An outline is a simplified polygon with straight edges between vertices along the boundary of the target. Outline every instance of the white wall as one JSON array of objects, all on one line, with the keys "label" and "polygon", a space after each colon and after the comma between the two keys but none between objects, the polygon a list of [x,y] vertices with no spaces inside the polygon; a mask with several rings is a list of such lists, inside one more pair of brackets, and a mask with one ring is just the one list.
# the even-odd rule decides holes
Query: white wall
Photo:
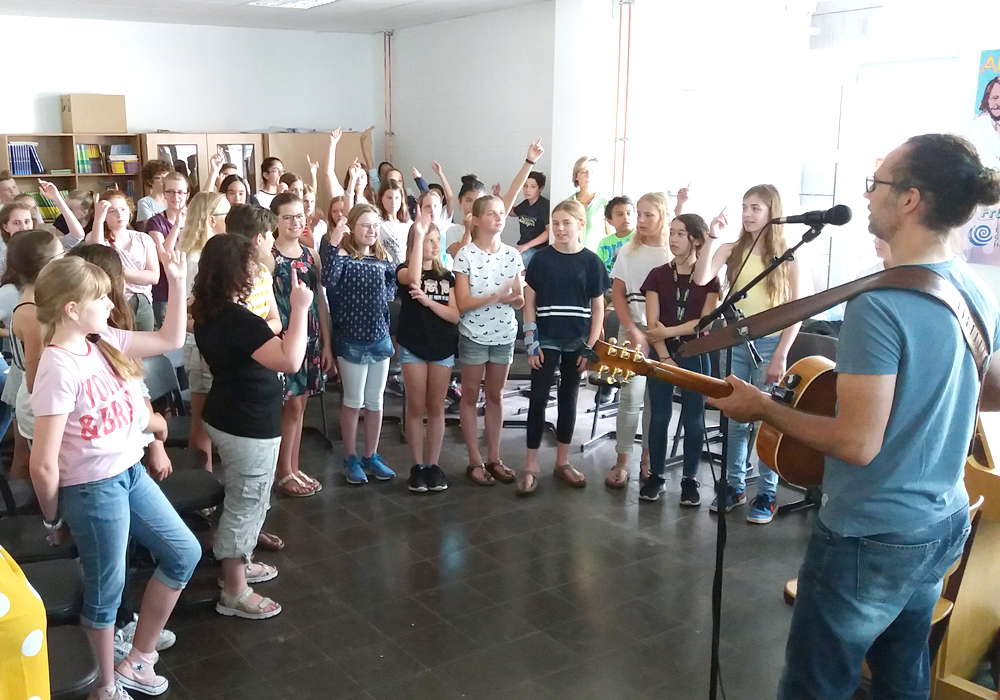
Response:
[{"label": "white wall", "polygon": [[362,131],[373,124],[376,108],[371,85],[375,80],[370,35],[159,24],[2,16],[4,53],[18,58],[19,69],[9,72],[0,113],[0,133],[61,133],[59,95],[70,93],[125,94],[128,128],[134,132],[164,130],[218,133],[268,130],[273,127],[329,130],[338,126]]},{"label": "white wall", "polygon": [[[457,194],[462,174],[475,173],[488,187],[499,182],[505,190],[523,162],[529,144],[540,137],[547,152],[535,168],[549,174],[552,129],[553,2],[540,3],[395,31],[392,44],[393,136],[392,162],[402,171],[408,187],[414,189],[409,172],[416,166],[430,183],[436,180],[430,164],[437,159]],[[373,143],[377,161],[389,157],[382,150],[383,114],[380,101]],[[382,35],[373,38],[379,97],[382,90]]]}]

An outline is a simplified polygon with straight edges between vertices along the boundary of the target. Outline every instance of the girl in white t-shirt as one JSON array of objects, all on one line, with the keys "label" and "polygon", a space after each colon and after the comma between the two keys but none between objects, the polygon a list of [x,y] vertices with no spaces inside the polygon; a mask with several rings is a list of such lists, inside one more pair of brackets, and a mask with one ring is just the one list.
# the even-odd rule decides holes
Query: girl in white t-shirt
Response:
[{"label": "girl in white t-shirt", "polygon": [[390,260],[397,265],[403,263],[406,257],[406,242],[411,221],[406,201],[406,194],[401,185],[392,180],[384,180],[376,197],[376,207],[379,212],[381,220],[380,229],[380,240],[388,255]]},{"label": "girl in white t-shirt", "polygon": [[159,281],[160,269],[157,259],[157,253],[152,238],[146,233],[128,229],[131,213],[131,204],[123,193],[117,190],[108,190],[101,194],[95,209],[93,229],[86,237],[86,243],[97,243],[111,246],[120,254],[125,270],[126,294],[135,315],[136,330],[153,331],[154,319],[152,307],[152,286]]},{"label": "girl in white t-shirt", "polygon": [[[503,421],[503,391],[512,361],[517,325],[514,310],[523,307],[522,261],[516,249],[501,242],[500,237],[506,221],[506,213],[535,163],[544,152],[539,140],[529,146],[525,161],[504,198],[493,196],[478,197],[472,207],[469,231],[471,242],[459,250],[454,263],[456,301],[461,312],[459,350],[462,366],[462,397],[460,405],[461,426],[469,455],[468,477],[479,485],[493,485],[497,479],[506,483],[514,482],[517,475],[500,459],[500,440]],[[485,376],[485,426],[488,455],[484,464],[478,443],[477,399]]]},{"label": "girl in white t-shirt", "polygon": [[[75,256],[49,262],[37,277],[35,291],[36,310],[48,344],[40,358],[32,399],[36,427],[30,465],[33,484],[52,542],[60,542],[67,536],[65,521],[77,547],[83,574],[84,594],[81,622],[90,635],[99,663],[98,687],[90,697],[123,699],[129,697],[122,686],[155,696],[167,690],[168,680],[154,673],[156,640],[201,556],[201,546],[142,466],[141,399],[134,387],[143,372],[135,360],[180,348],[184,340],[185,322],[184,296],[185,264],[183,253],[164,250],[161,243],[158,253],[169,282],[168,304],[163,327],[157,332],[127,332],[109,327],[111,281],[101,269]],[[130,653],[114,668],[114,624],[125,581],[128,538],[133,537],[151,551],[159,565],[148,583]]]}]

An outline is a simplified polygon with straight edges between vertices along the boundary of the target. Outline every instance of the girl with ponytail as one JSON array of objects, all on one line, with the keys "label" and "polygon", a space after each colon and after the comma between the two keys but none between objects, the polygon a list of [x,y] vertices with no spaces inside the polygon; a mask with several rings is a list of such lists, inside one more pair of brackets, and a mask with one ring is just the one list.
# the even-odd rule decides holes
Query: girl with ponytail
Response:
[{"label": "girl with ponytail", "polygon": [[[172,609],[201,556],[201,546],[139,462],[143,453],[141,399],[133,382],[142,376],[139,359],[181,348],[185,330],[185,259],[169,240],[156,246],[169,283],[168,305],[163,326],[158,332],[130,332],[110,327],[112,282],[102,269],[76,256],[50,261],[36,277],[34,301],[45,344],[37,368],[31,400],[35,421],[30,467],[32,481],[51,541],[59,544],[71,532],[78,550],[83,574],[84,600],[80,622],[88,631],[99,662],[98,687],[90,697],[125,699],[127,687],[154,696],[167,690],[168,680],[154,673],[156,642]],[[115,668],[114,658],[114,624],[124,588],[127,544],[131,536],[151,551],[159,565],[146,588],[130,652]]]}]

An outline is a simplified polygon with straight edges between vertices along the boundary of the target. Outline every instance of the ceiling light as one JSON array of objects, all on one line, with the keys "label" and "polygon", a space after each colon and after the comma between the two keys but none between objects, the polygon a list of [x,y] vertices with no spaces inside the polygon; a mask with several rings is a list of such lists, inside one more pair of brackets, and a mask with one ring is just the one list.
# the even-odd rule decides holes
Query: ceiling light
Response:
[{"label": "ceiling light", "polygon": [[290,9],[308,9],[323,5],[330,4],[338,0],[254,0],[248,5],[267,7]]}]

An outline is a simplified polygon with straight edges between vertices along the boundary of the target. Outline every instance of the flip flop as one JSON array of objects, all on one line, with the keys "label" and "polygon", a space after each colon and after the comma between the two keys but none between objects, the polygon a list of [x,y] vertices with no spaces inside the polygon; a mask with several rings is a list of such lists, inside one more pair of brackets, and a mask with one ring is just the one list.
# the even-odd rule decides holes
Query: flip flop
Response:
[{"label": "flip flop", "polygon": [[258,548],[259,548],[271,551],[279,551],[285,549],[285,544],[281,539],[281,538],[273,534],[261,531],[258,537]]},{"label": "flip flop", "polygon": [[[295,473],[288,475],[277,481],[274,485],[274,489],[286,496],[297,498],[303,498],[313,496],[318,493],[318,489],[312,489],[301,481]],[[311,489],[305,492],[295,491],[285,485],[290,481],[294,481],[295,484],[302,488]]]},{"label": "flip flop", "polygon": [[532,493],[537,489],[539,472],[535,471],[524,471],[518,480],[517,484],[516,495],[519,497],[523,497]]},{"label": "flip flop", "polygon": [[606,486],[616,489],[622,489],[626,487],[630,478],[630,470],[628,466],[623,466],[615,465],[610,469],[605,481]]},{"label": "flip flop", "polygon": [[[553,473],[554,477],[575,488],[583,488],[586,484],[586,477],[582,473],[575,469],[569,464],[557,465],[554,469]],[[575,480],[570,476],[570,472],[579,475],[583,479]]]},{"label": "flip flop", "polygon": [[[486,468],[484,464],[476,464],[467,466],[466,471],[468,478],[476,484],[484,486],[491,486],[496,484],[496,481]],[[480,469],[483,473],[483,477],[477,477],[473,474],[476,469]]]}]

